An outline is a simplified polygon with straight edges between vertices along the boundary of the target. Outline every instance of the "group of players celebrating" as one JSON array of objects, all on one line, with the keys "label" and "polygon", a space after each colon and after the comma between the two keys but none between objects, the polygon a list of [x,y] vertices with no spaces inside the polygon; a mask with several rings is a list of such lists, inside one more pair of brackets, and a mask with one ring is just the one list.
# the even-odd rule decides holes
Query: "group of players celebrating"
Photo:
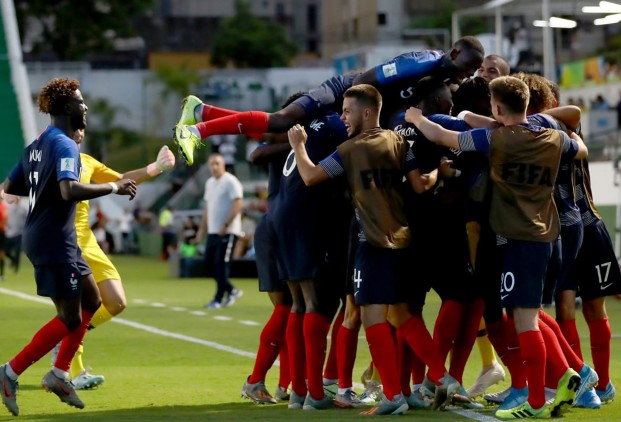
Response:
[{"label": "group of players celebrating", "polygon": [[[606,296],[621,293],[621,276],[609,235],[592,202],[586,147],[580,136],[580,110],[572,106],[559,107],[558,87],[540,76],[520,73],[509,77],[509,67],[500,56],[486,56],[478,39],[469,36],[459,39],[450,50],[409,52],[364,72],[335,76],[309,92],[294,94],[277,113],[231,111],[202,103],[196,96],[186,97],[174,137],[185,160],[192,165],[195,148],[209,135],[242,133],[268,142],[253,153],[253,159],[269,163],[269,209],[255,232],[260,291],[267,291],[275,309],[262,332],[254,369],[242,387],[242,396],[262,405],[286,399],[290,409],[313,410],[369,406],[364,415],[402,414],[409,409],[443,409],[451,403],[477,409],[483,405],[473,400],[506,375],[495,359],[491,345],[510,373],[511,388],[484,397],[500,405],[494,414],[503,419],[556,417],[571,405],[595,409],[615,398],[609,375],[611,333],[604,302]],[[77,383],[87,389],[104,381],[82,369],[81,344],[87,329],[107,321],[124,309],[125,296],[117,270],[92,240],[90,229],[76,231],[89,212],[85,201],[76,217],[76,203],[112,193],[134,197],[138,183],[173,167],[175,158],[165,146],[152,164],[121,175],[78,151],[86,125],[87,110],[77,81],[59,78],[49,81],[39,96],[39,110],[51,115],[51,124],[25,151],[0,192],[29,197],[29,212],[24,231],[24,249],[34,266],[38,294],[52,298],[58,312],[18,354],[0,367],[1,401],[13,415],[18,415],[18,376],[57,345],[52,369],[42,378],[42,386],[73,407],[85,407],[75,392]],[[364,326],[372,361],[364,376],[368,388],[361,397],[354,392],[352,377],[360,326]],[[593,369],[583,361],[575,319],[575,299],[579,293],[589,329]],[[463,386],[463,371],[476,340],[484,363],[479,378],[467,391]],[[432,287],[443,301],[431,335],[421,316],[426,294]],[[266,373],[280,355],[280,379],[274,397],[265,388]],[[541,310],[542,304],[555,302],[556,320]],[[332,342],[326,363],[327,335],[332,325]]]},{"label": "group of players celebrating", "polygon": [[[268,292],[275,309],[261,334],[255,367],[242,387],[242,396],[262,405],[288,399],[288,408],[309,410],[373,405],[363,415],[400,414],[415,408],[443,409],[450,404],[482,408],[474,399],[505,375],[488,348],[490,343],[512,376],[510,389],[484,397],[500,405],[494,414],[501,419],[542,418],[561,415],[570,406],[598,408],[616,395],[609,376],[611,334],[604,303],[605,297],[621,292],[621,275],[608,233],[592,201],[586,147],[580,136],[580,110],[573,106],[559,107],[559,86],[538,75],[520,73],[509,76],[509,66],[501,56],[487,56],[477,38],[466,35],[446,51],[423,51],[406,53],[364,72],[335,76],[311,91],[294,95],[275,113],[229,110],[202,103],[196,96],[186,97],[174,136],[183,157],[191,165],[195,146],[213,134],[242,134],[268,142],[253,153],[253,159],[269,163],[269,208],[255,234],[260,290]],[[364,374],[377,373],[384,392],[378,402],[368,390],[360,397],[353,390],[352,374],[360,325],[364,327],[373,364]],[[590,331],[593,368],[583,361],[575,319],[575,296],[581,295],[584,315]],[[464,368],[477,337],[483,360],[482,374],[468,391],[462,386]],[[432,287],[443,301],[431,336],[422,318],[425,295]],[[274,398],[265,387],[265,375],[280,354],[280,380]],[[556,303],[556,320],[541,310],[542,304]],[[326,361],[327,335],[332,324],[332,344]]]}]

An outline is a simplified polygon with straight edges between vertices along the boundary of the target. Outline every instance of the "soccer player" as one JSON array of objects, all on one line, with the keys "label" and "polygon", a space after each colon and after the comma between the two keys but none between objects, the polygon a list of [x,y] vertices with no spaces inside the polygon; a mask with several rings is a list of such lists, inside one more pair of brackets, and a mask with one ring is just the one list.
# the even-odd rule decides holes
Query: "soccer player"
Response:
[{"label": "soccer player", "polygon": [[[90,327],[95,328],[108,321],[123,311],[127,303],[121,277],[113,264],[99,246],[89,225],[89,200],[77,202],[75,224],[78,244],[84,258],[91,269],[102,299],[102,303],[93,316],[90,322]],[[142,168],[126,172],[122,174],[106,166],[88,154],[80,153],[81,166],[80,183],[84,184],[117,182],[122,179],[132,179],[138,184],[174,167],[175,163],[175,156],[165,145],[159,152],[156,160],[147,166]],[[90,374],[83,365],[82,357],[84,348],[81,343],[71,363],[71,378],[76,390],[93,388],[105,382],[103,376]],[[84,130],[76,130],[74,140],[80,146],[84,137]]]},{"label": "soccer player", "polygon": [[560,232],[560,224],[552,196],[554,182],[562,156],[584,158],[588,153],[585,145],[568,137],[565,133],[528,124],[526,117],[529,91],[525,83],[514,77],[500,77],[490,83],[492,112],[497,121],[505,126],[494,130],[480,129],[462,133],[448,131],[426,119],[417,109],[410,108],[405,117],[417,126],[427,138],[449,147],[463,150],[490,153],[490,178],[494,182],[490,215],[490,223],[495,232],[507,240],[501,285],[501,300],[504,307],[512,309],[528,380],[528,400],[515,408],[497,411],[495,416],[505,419],[532,417],[548,417],[552,413],[557,414],[564,405],[572,402],[581,380],[578,374],[570,369],[560,381],[554,403],[549,407],[545,400],[544,385],[546,361],[546,348],[538,324],[538,318],[546,272],[553,246]]},{"label": "soccer player", "polygon": [[81,170],[79,152],[76,144],[72,139],[76,131],[86,127],[86,114],[88,109],[82,97],[78,81],[61,78],[55,78],[42,88],[38,101],[40,111],[50,115],[51,123],[32,144],[25,148],[21,161],[13,168],[3,187],[6,193],[29,197],[29,211],[23,236],[25,251],[34,266],[38,295],[50,297],[56,306],[57,315],[36,333],[30,343],[8,362],[0,367],[0,377],[2,400],[7,409],[16,417],[19,413],[16,397],[18,386],[17,377],[52,349],[59,341],[63,341],[53,368],[41,380],[43,388],[56,394],[63,402],[78,408],[83,408],[84,404],[77,395],[67,373],[70,363],[85,334],[93,315],[101,304],[101,298],[90,269],[81,255],[74,226],[76,202],[115,193],[134,197],[136,192],[135,181],[125,179],[107,184],[89,185],[79,183],[79,174]]},{"label": "soccer player", "polygon": [[482,77],[484,79],[489,82],[498,77],[510,75],[510,67],[508,63],[504,58],[500,56],[495,54],[490,55],[486,56],[476,74],[476,76]]},{"label": "soccer player", "polygon": [[241,112],[223,109],[204,104],[194,96],[186,97],[180,118],[175,128],[174,138],[183,156],[190,166],[193,162],[193,153],[195,146],[200,146],[201,139],[217,134],[261,134],[267,132],[285,132],[295,124],[304,124],[329,110],[340,112],[343,93],[354,84],[370,84],[378,88],[384,97],[385,103],[395,108],[384,112],[388,117],[393,110],[399,108],[403,102],[414,94],[414,86],[420,78],[432,74],[444,79],[451,79],[458,83],[474,74],[483,61],[484,53],[482,45],[475,37],[467,36],[460,39],[445,53],[440,51],[430,50],[406,53],[362,73],[336,76],[328,80],[288,106],[274,113],[255,111]]},{"label": "soccer player", "polygon": [[[405,216],[401,194],[401,182],[404,174],[416,190],[420,189],[419,180],[415,179],[411,168],[415,161],[407,143],[397,133],[379,128],[379,117],[382,101],[379,91],[371,85],[363,84],[348,89],[344,95],[342,120],[346,123],[348,135],[354,137],[339,146],[336,152],[315,166],[306,153],[305,142],[307,135],[301,126],[297,125],[288,131],[289,140],[295,152],[300,174],[307,185],[317,184],[344,173],[350,188],[359,228],[359,243],[357,248],[354,275],[355,301],[361,308],[361,317],[374,364],[378,368],[384,389],[384,396],[378,404],[362,414],[375,415],[404,413],[409,407],[401,392],[397,363],[397,354],[388,318],[398,332],[423,359],[429,358],[428,362],[433,371],[432,378],[437,386],[435,408],[443,407],[459,389],[459,383],[445,372],[444,366],[437,356],[428,356],[433,350],[433,342],[421,318],[409,314],[405,300],[406,288],[426,288],[421,282],[405,286],[405,253],[410,241],[410,232]],[[437,178],[436,171],[429,178]]]}]

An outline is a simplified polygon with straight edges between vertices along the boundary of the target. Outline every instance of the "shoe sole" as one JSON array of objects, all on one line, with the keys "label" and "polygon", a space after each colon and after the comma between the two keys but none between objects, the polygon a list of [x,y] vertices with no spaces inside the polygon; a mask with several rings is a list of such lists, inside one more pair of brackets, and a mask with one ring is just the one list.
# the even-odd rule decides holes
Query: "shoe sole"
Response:
[{"label": "shoe sole", "polygon": [[55,395],[59,398],[61,402],[68,404],[70,406],[75,407],[79,409],[82,409],[86,406],[82,403],[77,403],[66,400],[65,400],[52,389],[44,385],[42,385],[43,389],[47,392],[49,393],[53,393]]},{"label": "shoe sole", "polygon": [[[277,403],[275,401],[273,402],[266,399],[261,399],[253,398],[253,397],[242,392],[239,397],[252,401],[254,404],[259,405],[272,405]],[[263,400],[268,400],[266,401]]]},{"label": "shoe sole", "polygon": [[569,392],[573,391],[574,393],[572,397],[562,400],[556,404],[553,404],[551,413],[553,417],[557,417],[561,415],[567,407],[571,407],[575,399],[575,394],[580,387],[581,379],[579,375],[574,375],[569,378],[567,391]]},{"label": "shoe sole", "polygon": [[500,383],[500,382],[505,380],[505,375],[502,375],[492,382],[484,383],[478,381],[475,381],[474,385],[467,390],[466,390],[470,398],[475,398],[484,395],[486,390],[492,386]]},{"label": "shoe sole", "polygon": [[74,389],[77,390],[87,390],[94,389],[98,387],[104,383],[104,380],[99,380],[95,381],[91,381],[86,383],[82,386],[74,385]]}]

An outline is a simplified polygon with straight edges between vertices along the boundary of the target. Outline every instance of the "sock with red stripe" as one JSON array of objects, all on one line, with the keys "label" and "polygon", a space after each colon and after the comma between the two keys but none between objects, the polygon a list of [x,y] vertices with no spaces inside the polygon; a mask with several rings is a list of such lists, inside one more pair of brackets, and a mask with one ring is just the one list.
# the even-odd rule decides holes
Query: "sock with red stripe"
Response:
[{"label": "sock with red stripe", "polygon": [[434,326],[433,340],[439,353],[441,360],[445,362],[449,352],[453,348],[455,340],[461,327],[460,323],[463,319],[465,309],[464,305],[452,300],[443,301]]},{"label": "sock with red stripe", "polygon": [[336,317],[333,323],[332,322],[330,347],[328,355],[323,374],[324,378],[333,380],[338,379],[338,357],[337,353],[338,341],[337,339],[339,334],[340,328],[342,325],[344,317],[344,312],[339,312]]},{"label": "sock with red stripe", "polygon": [[75,329],[69,332],[63,339],[55,362],[54,367],[63,371],[68,372],[73,358],[83,339],[90,324],[93,315],[94,314],[86,310],[82,309],[81,314],[82,320],[79,326]]},{"label": "sock with red stripe", "polygon": [[539,310],[539,320],[544,322],[553,332],[556,340],[560,347],[561,352],[564,356],[569,366],[576,371],[580,372],[584,364],[583,360],[576,354],[563,334],[560,327],[555,319],[542,310]]},{"label": "sock with red stripe", "polygon": [[338,335],[337,342],[337,353],[338,371],[339,389],[352,388],[353,384],[352,377],[356,356],[358,344],[358,338],[359,330],[353,330],[348,328],[344,325],[341,325]]},{"label": "sock with red stripe", "polygon": [[557,321],[560,328],[569,345],[574,352],[579,358],[583,360],[580,341],[575,319],[558,321]]},{"label": "sock with red stripe", "polygon": [[286,336],[286,329],[291,307],[282,305],[276,305],[270,318],[264,327],[260,335],[260,342],[253,371],[248,381],[251,385],[260,381],[264,381],[268,370],[270,369],[279,353]]},{"label": "sock with red stripe", "polygon": [[608,317],[605,318],[591,321],[588,321],[588,325],[590,333],[591,352],[595,370],[599,377],[599,381],[597,387],[600,390],[605,390],[610,380],[609,370],[610,362],[610,352],[611,332]]},{"label": "sock with red stripe", "polygon": [[303,325],[303,332],[305,340],[306,362],[306,369],[308,390],[313,399],[320,400],[324,395],[322,373],[325,360],[327,341],[327,335],[330,328],[330,321],[324,316],[318,313],[305,313]]},{"label": "sock with red stripe", "polygon": [[67,327],[58,317],[54,317],[35,334],[29,344],[16,355],[9,363],[14,372],[19,375],[55,347],[69,332]]},{"label": "sock with red stripe", "polygon": [[465,310],[457,336],[455,340],[451,354],[449,373],[463,385],[463,375],[465,367],[477,337],[484,308],[484,303],[482,299],[476,299],[465,306]]},{"label": "sock with red stripe", "polygon": [[290,376],[293,391],[300,397],[305,397],[307,393],[306,378],[305,349],[305,344],[303,328],[304,314],[292,312],[290,313],[286,332],[286,337],[289,359]]},{"label": "sock with red stripe", "polygon": [[439,353],[430,335],[422,318],[417,316],[411,316],[398,330],[399,334],[406,340],[412,349],[429,368],[428,374],[428,378],[437,385],[441,384],[440,380],[446,372],[444,362],[441,358]]},{"label": "sock with red stripe", "polygon": [[546,365],[546,347],[540,331],[535,330],[531,330],[519,334],[519,338],[520,348],[527,373],[528,385],[528,403],[535,409],[540,409],[545,403],[545,395],[544,384]]},{"label": "sock with red stripe", "polygon": [[379,372],[383,387],[384,394],[388,400],[393,400],[394,396],[400,393],[399,373],[397,366],[397,354],[395,345],[389,324],[385,322],[383,323],[375,324],[365,329],[371,355],[374,364]]},{"label": "sock with red stripe", "polygon": [[545,344],[547,360],[546,361],[546,368],[547,372],[551,378],[549,380],[547,384],[550,385],[556,385],[565,373],[569,367],[558,340],[555,335],[553,330],[543,321],[539,319],[539,328]]},{"label": "sock with red stripe", "polygon": [[248,111],[235,114],[229,116],[198,123],[195,126],[203,139],[213,135],[224,134],[249,134],[264,133],[268,131],[268,114],[260,111]]}]

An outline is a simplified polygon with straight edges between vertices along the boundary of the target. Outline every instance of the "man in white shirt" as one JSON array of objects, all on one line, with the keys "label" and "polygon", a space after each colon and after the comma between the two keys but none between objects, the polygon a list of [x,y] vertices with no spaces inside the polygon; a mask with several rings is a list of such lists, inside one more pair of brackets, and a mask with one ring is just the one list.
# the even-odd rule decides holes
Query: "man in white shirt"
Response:
[{"label": "man in white shirt", "polygon": [[[208,163],[212,176],[206,181],[204,197],[205,202],[203,214],[197,235],[197,241],[201,240],[207,231],[207,239],[205,253],[205,259],[208,266],[212,268],[217,285],[217,289],[214,299],[205,307],[212,308],[219,308],[232,305],[237,299],[243,295],[242,291],[234,287],[229,279],[230,261],[237,236],[241,233],[241,212],[243,205],[243,189],[238,179],[230,173],[226,172],[224,158],[219,154],[211,154]],[[227,299],[222,303],[226,293]]]}]

